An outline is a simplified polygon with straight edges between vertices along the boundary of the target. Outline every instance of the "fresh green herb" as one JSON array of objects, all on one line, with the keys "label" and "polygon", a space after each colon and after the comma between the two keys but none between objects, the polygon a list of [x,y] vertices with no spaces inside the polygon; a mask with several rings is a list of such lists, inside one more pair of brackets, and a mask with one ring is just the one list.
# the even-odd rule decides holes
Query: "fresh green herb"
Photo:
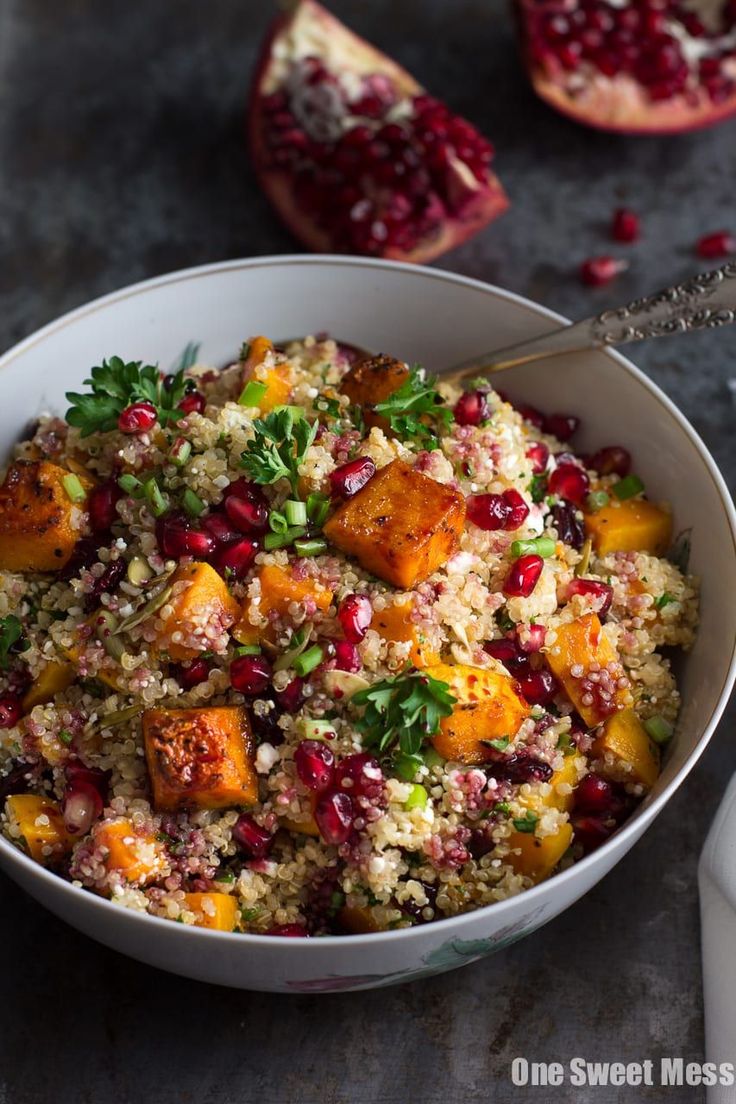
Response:
[{"label": "fresh green herb", "polygon": [[73,503],[81,503],[86,499],[87,493],[77,475],[72,472],[63,477],[62,482],[67,495]]},{"label": "fresh green herb", "polygon": [[172,368],[172,374],[189,370],[198,361],[201,343],[189,341],[175,362]]},{"label": "fresh green herb", "polygon": [[256,907],[252,907],[250,908],[245,908],[241,909],[241,916],[244,921],[249,922],[255,921],[258,917],[260,913],[260,908]]},{"label": "fresh green herb", "polygon": [[636,474],[631,474],[618,481],[612,488],[612,492],[619,500],[623,501],[634,497],[644,491],[644,483]]},{"label": "fresh green herb", "polygon": [[528,490],[533,503],[538,504],[544,500],[547,489],[547,482],[548,476],[544,473],[540,473],[533,476],[528,486]]},{"label": "fresh green herb", "polygon": [[338,421],[348,413],[343,408],[338,399],[321,395],[315,402],[315,407],[319,412],[327,414],[328,417]]},{"label": "fresh green herb", "polygon": [[604,508],[609,504],[610,500],[609,496],[605,491],[599,490],[590,492],[586,497],[585,501],[586,507],[589,512],[595,512]]},{"label": "fresh green herb", "polygon": [[269,512],[268,519],[269,527],[273,533],[282,534],[290,527],[284,514],[281,512],[274,509]]},{"label": "fresh green herb", "polygon": [[297,539],[304,537],[307,531],[305,526],[296,526],[287,528],[283,533],[276,533],[272,532],[265,535],[263,539],[264,550],[268,551],[289,546]]},{"label": "fresh green herb", "polygon": [[284,504],[284,513],[288,526],[305,526],[307,523],[307,508],[306,503],[300,500],[289,499]]},{"label": "fresh green herb", "polygon": [[327,496],[318,492],[308,494],[307,501],[307,513],[309,520],[314,528],[321,529],[326,520],[330,509],[330,501]]},{"label": "fresh green herb", "polygon": [[689,528],[678,534],[668,555],[668,559],[684,574],[688,571],[691,549],[691,539],[692,529]]},{"label": "fresh green herb", "polygon": [[233,884],[236,880],[235,874],[232,871],[227,870],[223,871],[219,871],[215,876],[214,880],[221,883],[228,884]]},{"label": "fresh green herb", "polygon": [[511,619],[506,610],[502,608],[496,612],[495,617],[497,624],[502,633],[513,631],[516,627],[516,623]]},{"label": "fresh green herb", "polygon": [[547,558],[554,555],[556,548],[556,542],[551,538],[544,536],[526,540],[517,540],[511,543],[511,553],[514,558],[518,558],[524,555],[531,554],[535,554]]},{"label": "fresh green herb", "polygon": [[655,715],[643,721],[644,727],[648,734],[655,743],[660,744],[666,743],[671,739],[674,730],[672,725],[664,718],[660,715]]},{"label": "fresh green herb", "polygon": [[21,623],[17,617],[13,615],[9,615],[0,619],[0,670],[7,670],[10,660],[9,654],[14,645],[22,639],[22,627]]},{"label": "fresh green herb", "polygon": [[119,416],[126,407],[138,401],[150,402],[155,406],[159,422],[163,425],[182,416],[178,408],[185,394],[186,382],[181,369],[171,378],[165,388],[158,367],[140,362],[125,362],[119,357],[112,357],[91,369],[90,377],[83,382],[91,388],[91,393],[67,392],[66,397],[71,404],[66,416],[67,423],[80,429],[82,438],[96,432],[107,432],[116,428]]},{"label": "fresh green herb", "polygon": [[496,802],[490,811],[493,816],[493,814],[500,815],[508,815],[510,812],[510,805],[507,801]]},{"label": "fresh green herb", "polygon": [[418,771],[424,764],[424,759],[422,755],[418,754],[407,754],[400,751],[395,754],[393,762],[393,767],[396,774],[400,779],[406,782],[412,782]]},{"label": "fresh green herb", "polygon": [[498,738],[489,740],[481,740],[480,742],[485,746],[490,747],[499,752],[505,751],[508,747],[510,743],[510,737],[506,736],[503,736]]},{"label": "fresh green herb", "polygon": [[658,610],[664,609],[667,605],[678,602],[676,598],[668,592],[664,592],[655,599],[654,603],[654,607]]},{"label": "fresh green herb", "polygon": [[300,408],[285,406],[273,410],[266,418],[254,420],[255,435],[241,455],[241,465],[258,484],[273,484],[283,477],[289,480],[294,497],[298,497],[299,468],[316,435],[317,423],[309,424]]},{"label": "fresh green herb", "polygon": [[260,407],[260,404],[268,388],[266,383],[255,380],[250,380],[245,386],[238,399],[238,404],[247,407]]},{"label": "fresh green herb", "polygon": [[448,684],[433,678],[424,672],[409,670],[403,673],[377,682],[353,695],[351,701],[354,706],[365,707],[364,713],[355,720],[355,727],[364,734],[366,747],[375,747],[383,751],[398,745],[398,750],[407,755],[418,755],[424,743],[438,733],[441,719],[450,715],[457,700],[451,692]]},{"label": "fresh green herb", "polygon": [[191,518],[199,518],[206,509],[206,504],[190,488],[186,488],[181,500],[181,504],[184,510]]},{"label": "fresh green herb", "polygon": [[404,803],[404,809],[408,811],[414,808],[425,808],[429,799],[428,793],[424,786],[417,784],[412,784],[411,790],[407,798]]},{"label": "fresh green herb", "polygon": [[299,557],[310,557],[324,554],[328,548],[327,542],[323,539],[319,538],[313,539],[294,540],[294,550]]},{"label": "fresh green herb", "polygon": [[565,757],[575,754],[577,750],[572,740],[571,734],[568,732],[560,733],[556,746],[557,750],[561,750]]},{"label": "fresh green herb", "polygon": [[63,729],[59,733],[59,739],[65,746],[69,746],[73,740],[73,734],[67,730]]},{"label": "fresh green herb", "polygon": [[433,449],[439,447],[438,434],[421,419],[430,417],[440,432],[447,430],[453,418],[452,411],[444,402],[434,385],[436,381],[425,376],[422,369],[415,365],[410,370],[409,375],[403,384],[383,401],[375,404],[373,408],[376,413],[387,418],[392,432],[403,441],[409,441],[420,448]]},{"label": "fresh green herb", "polygon": [[293,668],[299,677],[304,677],[317,667],[322,661],[324,657],[324,652],[322,647],[318,645],[313,645],[296,658],[293,663]]},{"label": "fresh green herb", "polygon": [[528,810],[523,818],[513,818],[513,824],[516,830],[522,833],[529,834],[534,833],[538,820],[538,815]]}]

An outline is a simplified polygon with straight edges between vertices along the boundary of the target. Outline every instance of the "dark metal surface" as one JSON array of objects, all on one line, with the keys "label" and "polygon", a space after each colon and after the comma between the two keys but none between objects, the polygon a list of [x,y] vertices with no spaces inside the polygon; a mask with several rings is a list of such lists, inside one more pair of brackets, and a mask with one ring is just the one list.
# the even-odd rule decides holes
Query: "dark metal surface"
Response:
[{"label": "dark metal surface", "polygon": [[[706,829],[736,762],[733,709],[700,765],[634,851],[580,903],[531,938],[482,963],[424,982],[374,993],[289,997],[227,991],[170,977],[108,952],[55,920],[3,879],[0,915],[1,962],[0,1101],[9,1104],[76,1104],[96,1101],[219,1104],[469,1102],[666,1100],[667,1089],[514,1089],[508,1076],[512,1057],[565,1061],[575,1055],[627,1061],[672,1054],[700,1060],[703,1048],[696,863]],[[62,311],[129,282],[175,268],[224,258],[291,250],[294,242],[273,220],[252,181],[242,142],[243,107],[250,70],[272,7],[264,0],[166,0],[145,4],[75,0],[0,0],[0,347],[5,348]],[[509,214],[440,265],[517,291],[577,318],[680,280],[700,267],[691,248],[698,235],[736,224],[733,202],[736,123],[691,136],[638,140],[585,132],[536,103],[518,68],[505,4],[482,0],[334,0],[335,10],[413,69],[421,80],[480,125],[498,145],[497,167],[514,203]],[[733,486],[736,463],[731,437],[735,408],[727,383],[734,370],[733,332],[723,331],[657,342],[634,350],[634,359],[669,393],[701,433]],[[574,273],[581,258],[609,250],[605,229],[613,207],[623,201],[642,212],[646,236],[639,245],[610,250],[632,258],[631,270],[610,289],[581,288]],[[680,1098],[700,1102],[700,1090],[684,1090]]]}]

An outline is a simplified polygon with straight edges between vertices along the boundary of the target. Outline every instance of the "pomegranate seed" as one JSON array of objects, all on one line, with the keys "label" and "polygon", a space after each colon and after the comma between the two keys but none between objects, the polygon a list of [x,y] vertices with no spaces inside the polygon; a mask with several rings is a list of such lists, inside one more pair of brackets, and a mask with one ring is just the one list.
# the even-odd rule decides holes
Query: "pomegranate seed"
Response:
[{"label": "pomegranate seed", "polygon": [[241,537],[241,532],[232,525],[228,518],[218,513],[213,513],[202,519],[202,528],[214,538],[218,545],[231,543],[237,540]]},{"label": "pomegranate seed", "polygon": [[546,705],[552,700],[559,690],[559,683],[548,669],[540,669],[517,675],[522,694],[527,701],[532,704]]},{"label": "pomegranate seed", "polygon": [[259,549],[257,542],[249,538],[244,538],[236,542],[220,549],[213,560],[213,565],[223,576],[241,579],[246,575],[252,564]]},{"label": "pomegranate seed", "polygon": [[614,212],[611,225],[611,235],[614,240],[626,243],[637,241],[640,236],[640,220],[638,215],[634,211],[624,208],[619,208]]},{"label": "pomegranate seed", "polygon": [[65,766],[64,772],[66,781],[71,788],[80,783],[94,787],[98,792],[102,801],[106,802],[108,798],[109,786],[112,775],[111,771],[93,767],[88,767],[76,760],[70,760]]},{"label": "pomegranate seed", "polygon": [[252,482],[243,477],[231,482],[225,489],[223,493],[225,499],[234,496],[246,500],[259,502],[267,507],[267,502],[259,485]]},{"label": "pomegranate seed", "polygon": [[349,794],[342,792],[330,792],[321,797],[315,808],[314,816],[322,838],[326,844],[337,846],[347,841],[352,831],[355,814],[353,804]]},{"label": "pomegranate seed", "polygon": [[602,286],[609,283],[620,273],[628,269],[628,262],[624,260],[605,255],[589,258],[582,263],[580,269],[580,277],[583,283],[589,286]]},{"label": "pomegranate seed", "polygon": [[92,488],[88,498],[88,506],[90,525],[94,533],[104,533],[109,531],[112,525],[117,519],[116,505],[122,493],[115,480],[109,480]]},{"label": "pomegranate seed", "polygon": [[511,510],[505,527],[509,532],[518,529],[524,522],[529,514],[529,507],[521,494],[515,489],[511,488],[503,492],[503,498]]},{"label": "pomegranate seed", "polygon": [[529,508],[520,493],[514,489],[509,489],[500,494],[493,493],[467,496],[466,509],[467,518],[480,528],[486,531],[503,529],[509,531],[519,528],[529,514]]},{"label": "pomegranate seed", "polygon": [[554,771],[548,764],[526,752],[503,755],[489,749],[489,760],[486,765],[486,769],[489,775],[500,780],[505,780],[513,784],[519,784],[538,781],[548,781]]},{"label": "pomegranate seed", "polygon": [[22,714],[22,707],[20,698],[16,695],[11,693],[7,693],[0,696],[0,729],[6,729],[14,727],[18,722]]},{"label": "pomegranate seed", "polygon": [[126,571],[126,563],[122,558],[110,562],[101,576],[95,579],[90,590],[85,596],[85,608],[91,611],[95,609],[99,603],[100,596],[104,593],[113,593],[125,575]]},{"label": "pomegranate seed", "polygon": [[370,457],[360,457],[338,468],[329,475],[333,495],[349,498],[356,494],[372,477],[376,471],[376,465]]},{"label": "pomegranate seed", "polygon": [[544,416],[534,407],[527,405],[521,405],[516,407],[518,413],[527,421],[534,425],[537,429],[542,430],[544,425]]},{"label": "pomegranate seed", "polygon": [[232,828],[232,838],[240,849],[248,858],[255,859],[264,858],[270,851],[273,841],[273,836],[269,831],[258,824],[250,814],[242,813]]},{"label": "pomegranate seed", "polygon": [[333,642],[335,653],[335,662],[337,669],[354,673],[358,671],[362,668],[362,663],[360,655],[356,646],[352,643],[346,640],[338,640]]},{"label": "pomegranate seed", "polygon": [[589,488],[589,480],[585,471],[576,465],[569,463],[560,464],[551,475],[548,484],[548,490],[550,494],[558,496],[577,505],[582,503]]},{"label": "pomegranate seed", "polygon": [[101,814],[103,810],[103,801],[97,788],[81,779],[66,787],[63,798],[62,811],[65,827],[72,835],[84,835],[89,831],[93,823]]},{"label": "pomegranate seed", "polygon": [[511,671],[524,670],[528,669],[528,658],[521,649],[517,638],[507,637],[498,640],[489,641],[484,644],[484,651],[505,666]]},{"label": "pomegranate seed", "polygon": [[182,688],[186,690],[190,689],[208,680],[211,668],[210,664],[207,660],[199,658],[194,660],[186,666],[179,666],[175,668],[176,676],[177,680]]},{"label": "pomegranate seed", "polygon": [[204,395],[197,390],[195,390],[184,396],[178,407],[184,417],[194,412],[203,413],[206,406],[206,400]]},{"label": "pomegranate seed", "polygon": [[629,473],[631,466],[631,456],[627,449],[620,446],[608,446],[596,452],[590,460],[590,466],[596,471],[603,475],[615,474],[623,477]]},{"label": "pomegranate seed", "polygon": [[485,392],[474,390],[462,394],[455,405],[454,410],[455,421],[460,425],[478,426],[489,418],[490,413]]},{"label": "pomegranate seed", "polygon": [[164,556],[177,559],[189,555],[201,559],[209,556],[215,551],[215,540],[210,534],[191,527],[189,520],[185,515],[178,513],[172,513],[158,519],[156,525],[156,534],[160,549]]},{"label": "pomegranate seed", "polygon": [[302,740],[294,752],[294,758],[297,774],[301,782],[309,789],[320,794],[330,788],[334,782],[335,774],[335,763],[333,751],[324,743],[314,740]]},{"label": "pomegranate seed", "polygon": [[699,256],[705,259],[713,259],[728,256],[736,252],[736,237],[727,231],[719,231],[701,237],[696,244],[696,251]]},{"label": "pomegranate seed", "polygon": [[584,816],[573,817],[572,822],[574,830],[574,841],[582,845],[584,853],[588,854],[600,847],[612,834],[615,829],[615,824],[610,823],[601,816],[588,815]]},{"label": "pomegranate seed", "polygon": [[293,938],[310,938],[309,933],[305,927],[296,923],[292,923],[275,926],[267,930],[266,935]]},{"label": "pomegranate seed", "polygon": [[572,415],[558,414],[553,414],[545,417],[544,424],[544,431],[549,434],[564,442],[570,439],[579,426],[581,420],[577,417]]},{"label": "pomegranate seed", "polygon": [[594,580],[575,578],[568,584],[568,597],[575,595],[591,596],[602,600],[597,612],[602,617],[610,610],[613,599],[613,588],[608,584]]},{"label": "pomegranate seed", "polygon": [[529,554],[520,557],[512,564],[510,572],[504,585],[504,593],[509,596],[529,597],[533,591],[541,575],[544,565],[544,561],[542,557],[536,554]]},{"label": "pomegranate seed", "polygon": [[366,752],[346,756],[338,763],[336,771],[336,788],[345,790],[353,796],[363,797],[374,803],[380,801],[384,795],[384,777],[378,760]]},{"label": "pomegranate seed", "polygon": [[533,474],[541,474],[546,470],[549,458],[549,449],[543,442],[534,442],[526,451],[526,458],[530,460]]},{"label": "pomegranate seed", "polygon": [[290,713],[296,713],[303,703],[304,699],[304,691],[303,693],[304,680],[299,676],[295,676],[282,691],[274,691],[274,698],[278,706],[283,712]]},{"label": "pomegranate seed", "polygon": [[581,780],[575,791],[575,804],[576,808],[589,813],[606,813],[611,814],[616,804],[614,789],[611,783],[599,775],[590,773]]},{"label": "pomegranate seed", "polygon": [[528,625],[528,635],[524,642],[519,640],[519,647],[523,652],[528,654],[532,653],[539,652],[543,646],[545,641],[546,631],[542,625],[534,624]]},{"label": "pomegranate seed", "polygon": [[157,411],[155,406],[148,402],[137,402],[125,408],[120,414],[118,420],[118,429],[125,434],[138,434],[146,432],[154,426],[157,420]]},{"label": "pomegranate seed", "polygon": [[255,697],[261,694],[268,688],[272,673],[271,666],[267,659],[260,655],[246,655],[234,659],[230,667],[230,678],[232,687],[237,691],[249,697]]},{"label": "pomegranate seed", "polygon": [[262,533],[268,528],[268,510],[263,502],[248,498],[243,498],[232,495],[224,499],[225,512],[232,523],[240,532]]},{"label": "pomegranate seed", "polygon": [[577,550],[582,549],[585,541],[585,531],[583,522],[578,516],[573,506],[566,502],[560,502],[553,506],[551,512],[552,523],[557,531],[559,539]]},{"label": "pomegranate seed", "polygon": [[338,611],[338,618],[346,641],[356,644],[363,640],[371,623],[373,612],[372,604],[369,598],[364,595],[350,594],[345,597],[340,604]]}]

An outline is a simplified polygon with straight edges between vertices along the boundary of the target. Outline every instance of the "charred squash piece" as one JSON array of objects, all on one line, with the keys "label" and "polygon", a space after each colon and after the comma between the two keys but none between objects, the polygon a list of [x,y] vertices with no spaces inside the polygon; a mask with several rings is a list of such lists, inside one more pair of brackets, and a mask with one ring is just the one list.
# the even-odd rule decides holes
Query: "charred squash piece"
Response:
[{"label": "charred squash piece", "polygon": [[[194,659],[201,652],[212,646],[207,634],[212,625],[217,624],[224,632],[234,624],[240,613],[239,603],[232,597],[224,580],[208,563],[195,562],[179,566],[169,581],[174,593],[167,605],[172,608],[171,614],[163,619],[163,626],[157,638],[157,646],[162,651],[166,651],[172,659],[180,662]],[[153,616],[161,620],[161,610]]]},{"label": "charred squash piece", "polygon": [[505,737],[512,738],[530,712],[530,707],[519,694],[513,681],[496,671],[463,665],[437,664],[425,669],[428,675],[448,684],[457,701],[452,714],[441,720],[441,731],[433,740],[435,750],[446,759],[463,763],[477,765],[488,761],[490,754],[485,741]]},{"label": "charred squash piece", "polygon": [[385,430],[388,428],[388,419],[374,413],[372,407],[376,404],[386,400],[404,384],[410,375],[409,369],[405,363],[384,354],[380,354],[360,361],[347,372],[340,384],[340,391],[363,410],[365,424],[370,427],[377,426]]},{"label": "charred squash piece", "polygon": [[607,506],[585,517],[586,531],[599,555],[617,551],[641,551],[660,556],[665,553],[671,542],[672,530],[672,518],[670,514],[646,500],[632,499]]},{"label": "charred squash piece", "polygon": [[[0,489],[0,569],[23,572],[34,571],[58,571],[67,564],[84,527],[84,504],[73,503],[62,482],[70,474],[67,470],[45,460],[30,461],[18,460],[12,464]],[[91,487],[93,481],[83,476],[76,476],[86,491]]]},{"label": "charred squash piece", "polygon": [[161,812],[184,808],[207,809],[254,804],[258,798],[257,776],[254,764],[254,741],[249,727],[245,709],[238,706],[186,709],[149,709],[143,713],[143,733],[146,757],[153,795],[154,807]]},{"label": "charred squash piece", "polygon": [[195,926],[216,930],[232,932],[235,928],[238,916],[238,907],[236,898],[228,894],[216,892],[203,892],[199,893],[185,893],[185,900],[186,908],[196,914]]},{"label": "charred squash piece", "polygon": [[347,554],[355,557],[364,569],[394,586],[409,589],[430,576],[457,551],[465,519],[465,502],[462,494],[418,472],[400,460],[396,460],[378,471],[359,492],[340,506],[324,526],[324,534],[333,544]]},{"label": "charred squash piece", "polygon": [[[288,617],[290,604],[295,603],[299,606],[309,605],[314,611],[319,610],[325,612],[329,607],[332,600],[332,592],[323,587],[314,578],[295,579],[290,572],[276,565],[265,565],[260,568],[257,576],[260,582],[260,602],[257,607],[259,614],[267,619],[269,613],[274,612],[283,617]],[[268,625],[260,626],[253,625],[249,619],[250,602],[246,599],[237,624],[233,630],[234,637],[242,643],[256,643],[262,636],[269,637]]]},{"label": "charred squash piece", "polygon": [[[614,664],[620,675],[624,674],[617,653],[604,634],[597,614],[591,613],[556,628],[556,639],[547,652],[547,661],[553,673],[562,684],[568,696],[587,725],[593,727],[603,722],[612,710],[603,708],[603,703],[597,693],[592,694],[592,701],[588,700],[589,690],[585,682],[590,673]],[[631,695],[626,689],[616,689],[613,698],[613,708],[617,709],[631,704]]]},{"label": "charred squash piece", "polygon": [[399,600],[374,613],[370,627],[388,642],[412,643],[408,659],[416,668],[422,668],[439,662],[439,656],[433,652],[422,638],[417,625],[411,619],[412,603],[406,600]]},{"label": "charred squash piece", "polygon": [[62,813],[58,803],[45,797],[29,794],[11,795],[7,800],[7,811],[17,824],[29,853],[34,860],[42,864],[47,864],[70,852],[75,839],[66,829]]},{"label": "charred squash piece", "polygon": [[511,849],[507,859],[517,873],[527,876],[536,884],[548,878],[553,872],[572,842],[573,830],[569,822],[564,822],[555,834],[546,836],[540,839],[531,833],[513,832],[507,841]]},{"label": "charred squash piece", "polygon": [[95,845],[103,849],[105,866],[109,872],[118,872],[129,884],[144,885],[168,873],[169,866],[162,843],[152,834],[138,832],[128,818],[120,818],[100,825],[95,833]]},{"label": "charred squash piece", "polygon": [[633,709],[625,709],[611,716],[604,724],[602,733],[593,745],[592,752],[594,756],[605,758],[612,755],[616,765],[614,773],[617,780],[636,782],[650,789],[657,780],[660,770],[660,751],[650,738],[639,718]]},{"label": "charred squash piece", "polygon": [[260,410],[265,413],[270,412],[274,407],[287,404],[290,396],[291,386],[289,381],[290,373],[288,366],[263,362],[273,361],[274,347],[271,341],[262,335],[250,339],[248,353],[243,366],[242,382],[243,386],[252,380],[265,384],[266,390],[257,404]]}]

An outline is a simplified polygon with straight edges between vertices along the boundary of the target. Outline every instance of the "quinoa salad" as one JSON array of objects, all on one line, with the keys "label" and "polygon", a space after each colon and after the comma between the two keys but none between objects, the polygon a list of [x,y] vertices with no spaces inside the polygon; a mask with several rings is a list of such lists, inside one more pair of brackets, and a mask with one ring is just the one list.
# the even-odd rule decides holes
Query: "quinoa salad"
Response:
[{"label": "quinoa salad", "polygon": [[697,580],[687,574],[686,534],[677,538],[664,487],[645,488],[626,449],[609,444],[590,456],[573,451],[577,418],[516,404],[481,379],[462,391],[388,355],[371,355],[321,335],[276,348],[265,336],[246,341],[236,361],[220,371],[199,362],[196,347],[187,347],[175,372],[111,356],[69,398],[66,419],[44,414],[13,453],[0,490],[0,828],[8,841],[76,887],[157,917],[218,930],[300,937],[352,934],[410,927],[489,905],[530,888],[580,859],[612,835],[656,782],[678,715],[679,697],[669,658],[693,644],[697,621]]}]

